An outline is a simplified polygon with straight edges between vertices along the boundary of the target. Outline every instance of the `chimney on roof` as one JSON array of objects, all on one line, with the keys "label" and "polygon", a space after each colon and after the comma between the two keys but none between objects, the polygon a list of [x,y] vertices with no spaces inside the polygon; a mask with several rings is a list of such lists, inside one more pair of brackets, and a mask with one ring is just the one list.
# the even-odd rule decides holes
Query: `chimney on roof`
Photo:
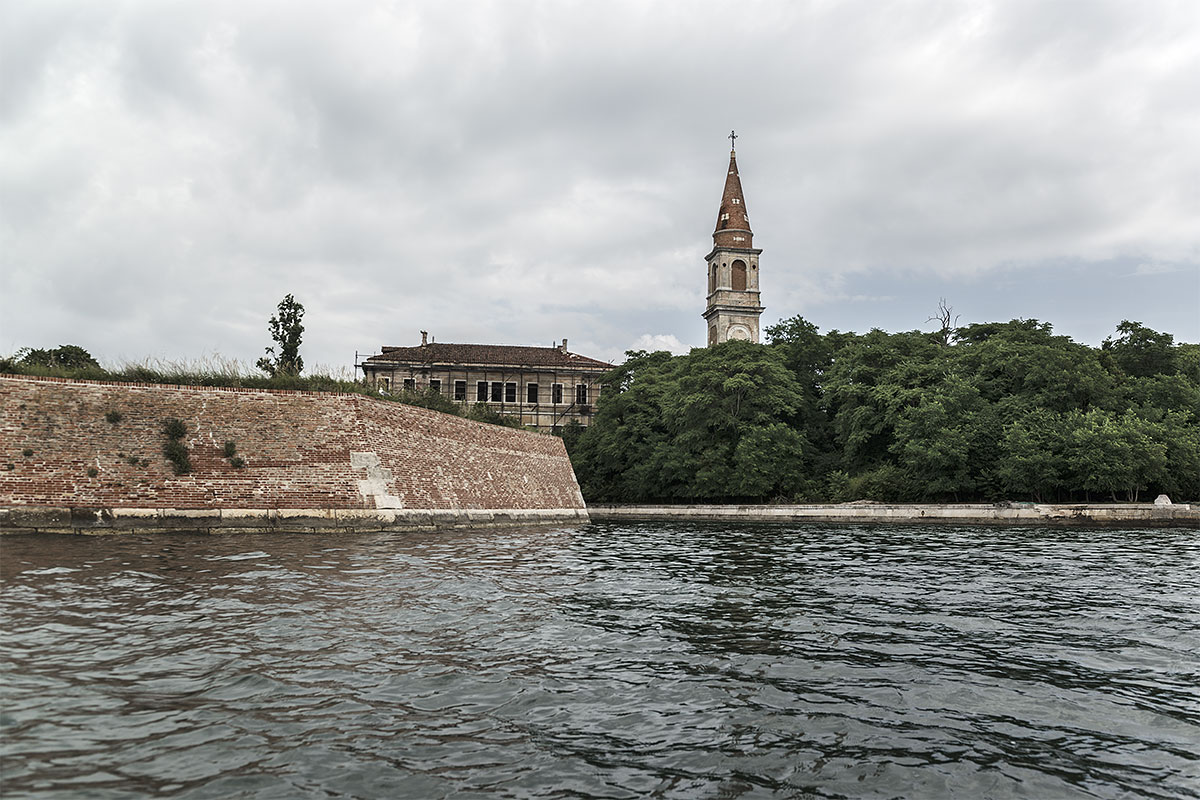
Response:
[{"label": "chimney on roof", "polygon": [[565,337],[562,341],[561,345],[558,349],[565,354],[567,353],[568,340]]},{"label": "chimney on roof", "polygon": [[424,330],[420,331],[422,339],[421,346],[426,346],[428,342],[427,343],[428,332]]}]

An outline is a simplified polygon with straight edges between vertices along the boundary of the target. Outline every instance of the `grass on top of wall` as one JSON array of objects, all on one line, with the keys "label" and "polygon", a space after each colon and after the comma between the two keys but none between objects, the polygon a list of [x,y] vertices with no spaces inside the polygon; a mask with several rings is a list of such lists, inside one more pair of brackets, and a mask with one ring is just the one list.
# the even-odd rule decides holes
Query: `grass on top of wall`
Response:
[{"label": "grass on top of wall", "polygon": [[171,361],[156,359],[122,363],[111,368],[101,366],[67,367],[23,364],[16,357],[0,358],[0,373],[58,378],[211,387],[222,387],[354,393],[382,400],[427,408],[483,422],[517,428],[523,428],[518,420],[492,412],[483,403],[464,408],[439,393],[406,391],[393,394],[382,393],[355,380],[353,374],[343,368],[335,371],[320,367],[308,374],[267,376],[233,359],[213,356],[194,361]]}]

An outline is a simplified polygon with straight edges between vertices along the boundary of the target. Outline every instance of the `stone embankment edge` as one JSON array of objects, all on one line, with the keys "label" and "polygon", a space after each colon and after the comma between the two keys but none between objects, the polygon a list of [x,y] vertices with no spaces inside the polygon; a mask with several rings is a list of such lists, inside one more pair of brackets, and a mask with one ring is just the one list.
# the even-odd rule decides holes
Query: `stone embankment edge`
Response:
[{"label": "stone embankment edge", "polygon": [[19,506],[0,508],[0,534],[30,533],[109,534],[147,533],[308,533],[448,530],[452,529],[586,523],[590,520],[585,509],[488,509],[449,510],[385,509],[180,509],[158,508],[83,508]]},{"label": "stone embankment edge", "polygon": [[943,505],[928,504],[762,505],[588,505],[592,521],[653,520],[715,520],[847,523],[937,523],[1005,525],[1104,526],[1135,526],[1154,527],[1175,526],[1200,527],[1200,507],[1187,504],[1160,505],[1148,504],[965,504]]}]

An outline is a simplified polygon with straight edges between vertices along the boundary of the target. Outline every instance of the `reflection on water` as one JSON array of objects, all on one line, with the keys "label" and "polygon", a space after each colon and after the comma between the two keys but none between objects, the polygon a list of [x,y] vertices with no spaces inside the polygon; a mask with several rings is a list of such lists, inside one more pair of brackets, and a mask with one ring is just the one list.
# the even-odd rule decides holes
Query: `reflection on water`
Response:
[{"label": "reflection on water", "polygon": [[73,537],[18,536],[1,539],[3,660],[2,783],[4,797],[668,797],[1200,797],[1200,541],[1193,530],[1102,531],[921,527],[617,524],[573,528],[414,534]]}]

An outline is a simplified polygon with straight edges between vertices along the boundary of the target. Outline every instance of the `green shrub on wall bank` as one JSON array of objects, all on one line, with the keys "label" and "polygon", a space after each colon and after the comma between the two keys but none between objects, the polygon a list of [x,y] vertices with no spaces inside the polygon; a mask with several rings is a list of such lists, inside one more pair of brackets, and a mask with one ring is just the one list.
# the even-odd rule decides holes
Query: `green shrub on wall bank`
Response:
[{"label": "green shrub on wall bank", "polygon": [[[301,375],[281,371],[271,376],[250,372],[237,362],[215,358],[192,363],[150,362],[124,365],[110,369],[102,367],[83,349],[73,345],[65,345],[52,351],[23,349],[11,356],[0,358],[0,374],[26,375],[40,377],[189,386],[346,393],[359,394],[381,400],[422,407],[483,422],[511,427],[522,427],[509,417],[476,409],[465,409],[439,394],[424,392],[403,392],[393,395],[383,394],[352,379],[320,373]],[[106,415],[107,421],[116,426],[123,418],[121,412],[113,410]],[[70,359],[56,359],[44,354],[60,352],[71,354]]]}]

